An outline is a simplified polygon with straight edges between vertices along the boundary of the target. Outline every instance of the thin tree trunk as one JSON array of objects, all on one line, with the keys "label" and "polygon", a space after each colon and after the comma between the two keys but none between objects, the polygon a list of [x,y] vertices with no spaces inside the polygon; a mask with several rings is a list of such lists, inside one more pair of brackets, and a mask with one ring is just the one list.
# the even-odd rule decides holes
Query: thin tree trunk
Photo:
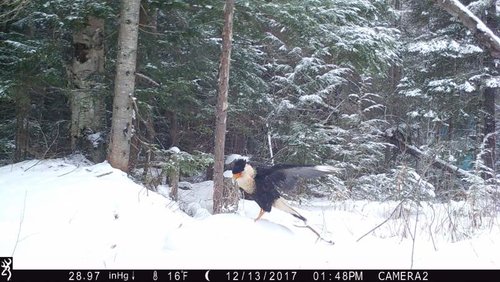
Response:
[{"label": "thin tree trunk", "polygon": [[132,122],[133,110],[132,99],[134,99],[135,77],[137,51],[139,11],[140,7],[140,0],[122,0],[121,19],[119,34],[117,66],[115,82],[115,90],[113,104],[113,112],[111,134],[110,148],[108,158],[109,163],[114,167],[126,172],[130,171],[129,170],[130,143],[133,129]]},{"label": "thin tree trunk", "polygon": [[[484,122],[483,133],[485,140],[484,140],[486,152],[483,156],[483,162],[491,171],[491,173],[483,173],[483,178],[488,179],[493,177],[495,172],[496,156],[496,139],[497,141],[495,114],[496,103],[495,99],[499,92],[499,88],[491,85],[487,81],[483,94],[483,100]],[[499,25],[497,18],[498,17],[496,9],[496,1],[490,0],[490,5],[487,11],[485,22],[492,31],[498,33]],[[496,68],[495,62],[492,60],[488,60],[485,65],[492,69]]]},{"label": "thin tree trunk", "polygon": [[179,161],[176,154],[175,153],[171,156],[171,160],[174,164],[174,168],[171,168],[169,172],[168,173],[170,192],[169,194],[172,200],[177,201],[178,199],[178,189],[180,177]]},{"label": "thin tree trunk", "polygon": [[179,146],[180,140],[180,134],[178,120],[178,116],[176,112],[174,111],[167,111],[166,116],[169,121],[170,126],[169,127],[169,135],[171,140],[171,144],[170,147],[177,146]]},{"label": "thin tree trunk", "polygon": [[223,174],[224,170],[224,156],[225,142],[228,101],[229,70],[230,66],[232,33],[234,6],[234,0],[226,0],[224,12],[224,24],[222,38],[222,50],[219,74],[219,92],[217,104],[216,115],[215,146],[214,155],[215,155],[214,174],[213,214],[224,212],[224,207],[228,206],[224,198],[224,191],[225,187]]},{"label": "thin tree trunk", "polygon": [[[106,127],[105,120],[105,104],[104,100],[105,96],[102,85],[99,81],[101,76],[104,71],[104,47],[103,40],[104,20],[93,17],[89,17],[86,27],[74,34],[73,39],[74,54],[72,62],[70,77],[74,88],[71,92],[71,146],[72,152],[79,151],[85,154],[88,158],[95,162],[101,162],[105,160],[104,132]],[[101,138],[97,138],[99,134]]]},{"label": "thin tree trunk", "polygon": [[24,160],[27,158],[29,147],[29,123],[30,101],[29,94],[25,88],[21,87],[16,90],[16,131],[15,144],[14,161],[17,162]]},{"label": "thin tree trunk", "polygon": [[[485,144],[485,148],[487,152],[483,155],[483,161],[486,166],[491,169],[492,174],[495,170],[496,156],[495,152],[496,142],[496,135],[495,112],[495,98],[498,88],[485,87],[483,94],[484,125],[483,132],[485,140],[482,142]],[[490,173],[484,173],[482,178],[488,179],[494,176]]]}]

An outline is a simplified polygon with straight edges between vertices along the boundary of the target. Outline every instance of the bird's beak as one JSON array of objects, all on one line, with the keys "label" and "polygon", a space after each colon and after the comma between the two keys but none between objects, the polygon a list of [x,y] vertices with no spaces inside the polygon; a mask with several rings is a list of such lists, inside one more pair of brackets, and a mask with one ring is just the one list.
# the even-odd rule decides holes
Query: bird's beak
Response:
[{"label": "bird's beak", "polygon": [[232,179],[233,185],[236,181],[236,180],[242,176],[242,175],[241,171],[240,173],[233,174]]}]

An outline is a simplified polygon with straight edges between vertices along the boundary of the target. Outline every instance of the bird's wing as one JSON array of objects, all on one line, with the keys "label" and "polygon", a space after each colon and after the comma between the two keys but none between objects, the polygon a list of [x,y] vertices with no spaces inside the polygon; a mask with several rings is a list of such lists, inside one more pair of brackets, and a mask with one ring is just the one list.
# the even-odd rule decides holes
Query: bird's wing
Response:
[{"label": "bird's wing", "polygon": [[262,183],[265,183],[264,187],[269,187],[273,186],[285,191],[293,190],[295,187],[299,179],[308,179],[320,177],[328,174],[332,174],[339,171],[335,168],[327,165],[307,166],[285,165],[277,165],[272,167],[260,169],[258,168],[255,180]]}]

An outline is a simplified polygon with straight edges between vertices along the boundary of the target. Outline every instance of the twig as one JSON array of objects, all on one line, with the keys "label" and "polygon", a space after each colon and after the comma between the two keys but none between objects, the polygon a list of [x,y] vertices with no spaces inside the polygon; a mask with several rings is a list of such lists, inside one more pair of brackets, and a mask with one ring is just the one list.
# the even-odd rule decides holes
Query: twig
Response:
[{"label": "twig", "polygon": [[405,201],[405,199],[398,204],[392,212],[390,216],[381,223],[377,225],[377,226],[373,228],[365,234],[358,239],[357,240],[356,242],[358,242],[363,238],[377,229],[384,224],[390,219],[392,218],[392,217],[398,209]]},{"label": "twig", "polygon": [[432,204],[430,204],[430,208],[432,209],[432,219],[429,225],[429,232],[433,245],[435,251],[437,251],[437,250],[433,234],[432,229],[432,227],[436,218],[435,210]]},{"label": "twig", "polygon": [[76,167],[72,170],[63,174],[57,176],[57,177],[61,177],[71,173],[75,171],[80,167],[78,166]]},{"label": "twig", "polygon": [[113,171],[109,171],[111,172],[104,173],[96,176],[97,177],[102,177],[113,173]]},{"label": "twig", "polygon": [[36,161],[38,162],[34,162],[36,163],[24,170],[24,172],[25,172],[29,170],[40,163],[42,160],[43,159],[39,159],[39,160]]},{"label": "twig", "polygon": [[140,78],[144,80],[150,84],[151,85],[155,87],[160,87],[161,85],[161,84],[157,82],[153,79],[148,76],[147,76],[144,74],[136,72],[135,75]]},{"label": "twig", "polygon": [[305,224],[304,226],[300,226],[296,225],[295,226],[299,228],[307,228],[317,235],[318,236],[317,240],[321,240],[328,243],[333,245],[335,243],[331,240],[325,239],[321,234],[309,225],[308,224],[304,222]]},{"label": "twig", "polygon": [[419,207],[417,204],[417,208],[416,219],[415,224],[412,244],[411,261],[410,269],[413,269],[414,259],[415,246],[417,233],[418,220],[419,214]]},{"label": "twig", "polygon": [[[40,159],[34,164],[28,168],[24,170],[25,172],[29,170],[40,163],[43,159],[44,160],[47,154],[50,150],[51,148],[55,143],[59,135],[59,126],[58,128],[57,135],[55,137],[52,143],[48,146],[47,147],[44,153]],[[42,133],[44,136],[44,140],[46,140],[45,134],[43,134],[43,130]],[[45,142],[46,144],[47,146],[47,142]]]},{"label": "twig", "polygon": [[12,253],[11,257],[14,257],[14,254],[17,248],[17,246],[18,244],[24,218],[26,204],[27,194],[27,190],[25,190],[25,194],[23,208],[19,224],[19,227],[16,242],[14,247]]},{"label": "twig", "polygon": [[0,5],[2,12],[0,15],[0,23],[2,24],[6,23],[11,20],[15,19],[23,9],[24,9],[29,5],[30,1],[28,0],[7,0],[2,2]]}]

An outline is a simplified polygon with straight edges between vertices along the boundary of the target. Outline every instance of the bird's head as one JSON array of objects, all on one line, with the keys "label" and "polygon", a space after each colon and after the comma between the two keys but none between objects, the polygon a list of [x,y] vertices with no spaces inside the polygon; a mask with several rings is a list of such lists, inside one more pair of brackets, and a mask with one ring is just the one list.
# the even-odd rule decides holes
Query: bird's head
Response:
[{"label": "bird's head", "polygon": [[233,175],[233,179],[237,184],[237,185],[248,193],[252,194],[255,188],[254,178],[255,176],[255,171],[253,167],[247,163],[247,161],[243,159],[239,159],[234,162],[232,170]]},{"label": "bird's head", "polygon": [[247,166],[246,160],[242,159],[239,159],[234,162],[232,170],[233,175],[233,179],[235,179],[235,180],[243,176],[245,170],[246,164]]},{"label": "bird's head", "polygon": [[249,164],[247,162],[245,159],[239,159],[235,161],[234,160],[233,169],[232,167],[233,178],[234,180],[238,180],[242,178],[245,179],[253,179],[255,176],[255,171],[253,167]]}]

